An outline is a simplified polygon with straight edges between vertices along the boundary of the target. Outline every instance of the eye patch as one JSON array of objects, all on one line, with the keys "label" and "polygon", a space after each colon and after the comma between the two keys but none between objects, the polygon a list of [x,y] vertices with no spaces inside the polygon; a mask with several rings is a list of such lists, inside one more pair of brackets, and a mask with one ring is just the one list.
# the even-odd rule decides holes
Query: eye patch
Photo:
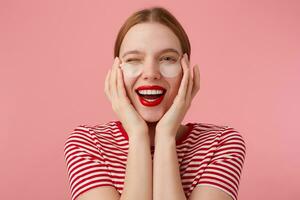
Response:
[{"label": "eye patch", "polygon": [[[181,69],[180,58],[177,62],[173,63],[160,63],[159,66],[160,73],[165,77],[171,78],[179,75],[181,71]],[[125,76],[131,78],[137,77],[143,72],[143,68],[145,66],[141,63],[123,63],[120,65],[124,75]]]}]

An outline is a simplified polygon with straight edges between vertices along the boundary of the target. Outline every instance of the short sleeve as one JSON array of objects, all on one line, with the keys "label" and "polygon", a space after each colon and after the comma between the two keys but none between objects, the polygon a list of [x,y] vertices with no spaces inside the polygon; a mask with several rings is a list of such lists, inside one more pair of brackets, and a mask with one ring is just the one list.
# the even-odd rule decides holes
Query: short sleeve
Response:
[{"label": "short sleeve", "polygon": [[242,136],[239,132],[234,129],[230,127],[226,127],[221,133],[220,140],[216,149],[213,157],[208,165],[205,169],[202,175],[197,184],[197,186],[202,185],[207,185],[215,187],[220,189],[225,192],[231,196],[233,200],[237,200],[239,184],[245,158],[246,153],[246,149],[245,142]]},{"label": "short sleeve", "polygon": [[96,187],[103,186],[114,186],[107,166],[105,163],[95,136],[85,125],[81,125],[76,127],[73,131],[68,137],[64,145],[64,156],[67,168],[68,178],[71,194],[71,199],[74,200],[82,193]]}]

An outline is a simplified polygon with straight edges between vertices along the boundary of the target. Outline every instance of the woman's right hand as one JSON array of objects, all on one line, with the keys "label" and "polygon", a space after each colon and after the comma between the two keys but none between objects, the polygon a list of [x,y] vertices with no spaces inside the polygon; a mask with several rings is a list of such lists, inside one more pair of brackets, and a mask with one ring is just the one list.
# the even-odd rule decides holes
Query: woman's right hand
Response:
[{"label": "woman's right hand", "polygon": [[148,132],[148,125],[135,109],[132,104],[126,93],[123,79],[123,75],[120,66],[120,60],[117,56],[114,60],[113,65],[106,76],[105,83],[105,94],[112,104],[112,108],[117,115],[127,133],[129,138],[131,138],[133,134],[148,134],[145,136],[149,137]]}]

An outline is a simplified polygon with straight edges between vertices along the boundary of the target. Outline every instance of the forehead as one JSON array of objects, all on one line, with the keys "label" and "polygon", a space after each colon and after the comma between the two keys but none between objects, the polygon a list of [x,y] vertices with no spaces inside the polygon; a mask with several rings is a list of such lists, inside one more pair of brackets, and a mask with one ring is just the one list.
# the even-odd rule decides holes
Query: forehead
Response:
[{"label": "forehead", "polygon": [[128,51],[138,50],[146,54],[155,54],[160,51],[164,49],[174,49],[181,53],[182,53],[180,42],[176,35],[167,26],[157,23],[143,23],[132,26],[126,34],[122,42],[120,49],[120,56],[121,56]]}]

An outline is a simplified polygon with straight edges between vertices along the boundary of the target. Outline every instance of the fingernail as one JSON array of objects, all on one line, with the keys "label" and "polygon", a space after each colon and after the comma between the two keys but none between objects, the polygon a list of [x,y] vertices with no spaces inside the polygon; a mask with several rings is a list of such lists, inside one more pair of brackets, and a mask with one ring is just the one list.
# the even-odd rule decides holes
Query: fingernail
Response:
[{"label": "fingernail", "polygon": [[186,53],[184,53],[183,57],[185,60],[186,54]]},{"label": "fingernail", "polygon": [[187,53],[185,53],[185,60],[188,65],[189,68],[189,62]]},{"label": "fingernail", "polygon": [[188,62],[188,57],[187,53],[185,53],[185,57]]}]

